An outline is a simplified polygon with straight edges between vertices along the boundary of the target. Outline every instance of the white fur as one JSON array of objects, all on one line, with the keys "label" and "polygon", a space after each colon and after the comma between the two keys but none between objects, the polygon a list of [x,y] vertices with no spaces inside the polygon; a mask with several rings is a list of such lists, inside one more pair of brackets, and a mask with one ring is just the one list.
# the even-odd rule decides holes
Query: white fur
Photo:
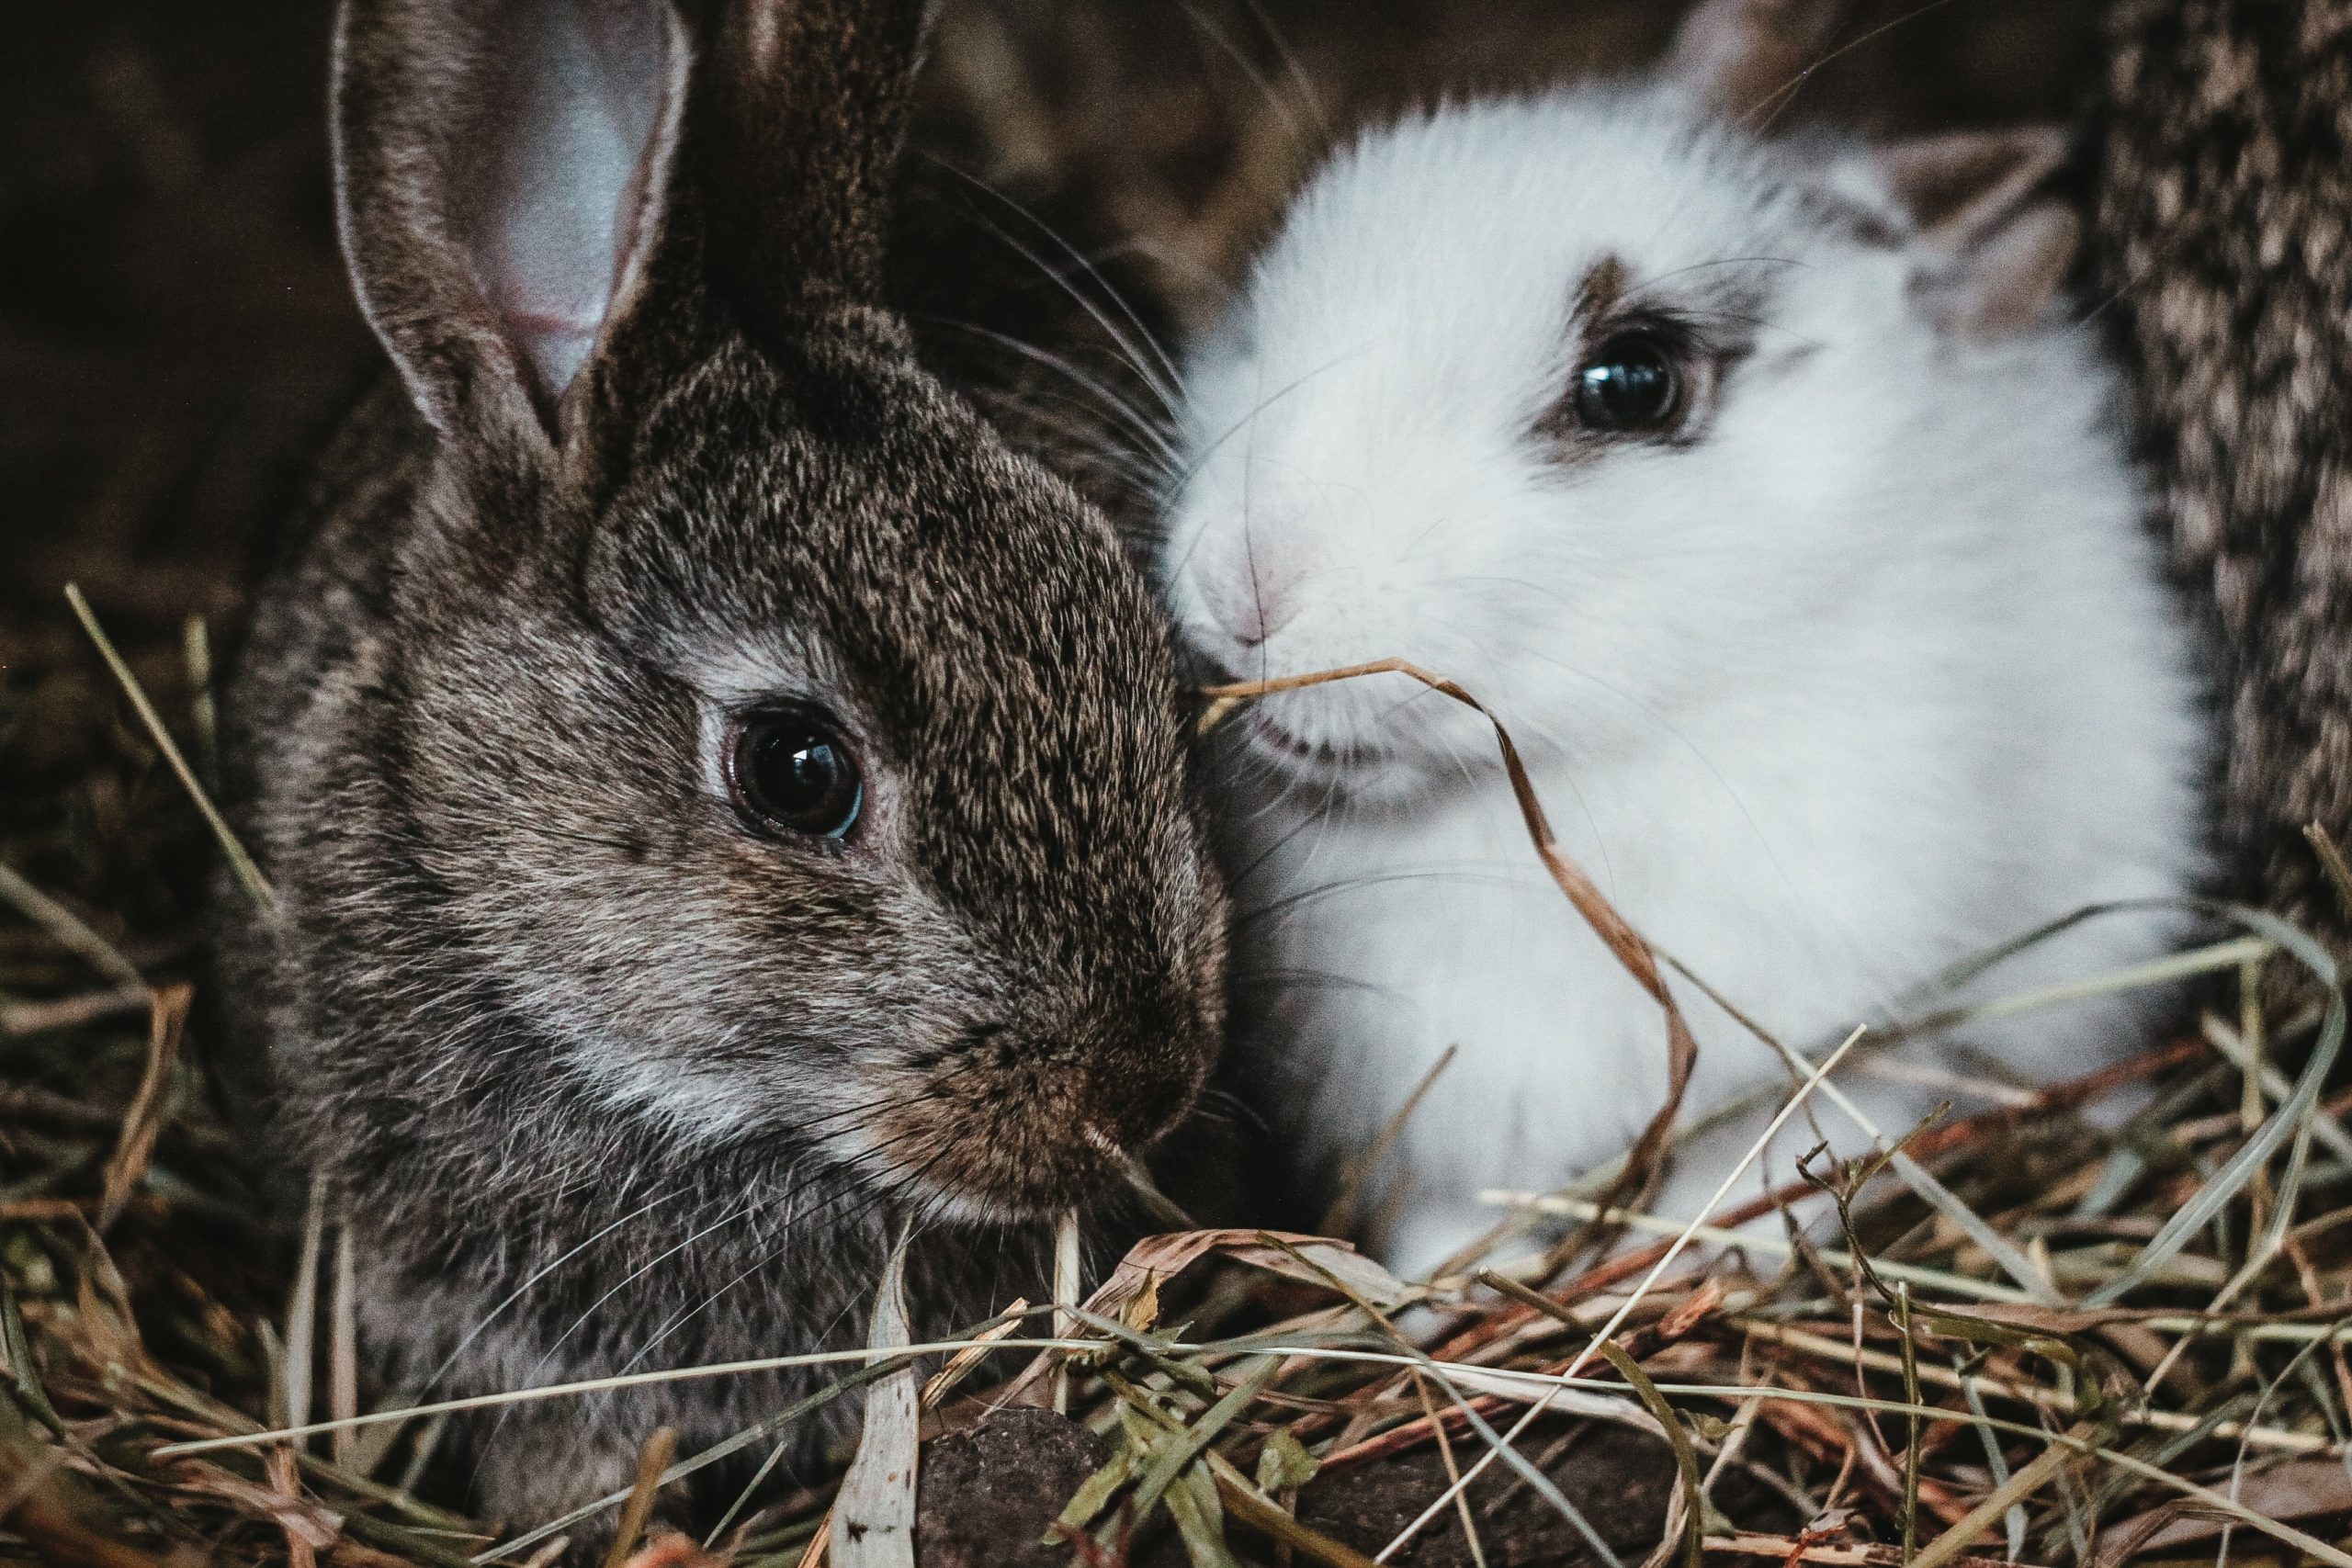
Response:
[{"label": "white fur", "polygon": [[[1292,674],[1397,655],[1459,680],[1495,708],[1520,744],[1563,844],[1645,934],[1792,1043],[1817,1048],[1969,956],[2090,902],[2178,893],[2197,876],[2202,732],[2186,637],[2156,577],[2115,418],[2116,388],[2087,334],[2059,321],[1986,345],[1938,333],[1911,288],[1931,258],[1834,215],[1812,181],[1852,176],[1851,149],[1774,152],[1692,119],[1666,91],[1581,92],[1450,109],[1371,136],[1327,167],[1295,203],[1227,325],[1190,364],[1162,566],[1186,637],[1237,677]],[[1485,1185],[1547,1186],[1618,1156],[1661,1102],[1668,1074],[1659,1012],[1569,909],[1532,856],[1484,722],[1399,675],[1274,695],[1236,721],[1237,969],[1272,976],[1272,1018],[1252,1047],[1299,1134],[1328,1154],[1363,1147],[1450,1043],[1462,1049],[1401,1136],[1406,1203],[1385,1250],[1406,1265],[1430,1264],[1497,1217],[1475,1201]],[[1532,428],[1568,381],[1578,283],[1612,254],[1645,301],[1671,305],[1742,279],[1760,292],[1762,322],[1694,445],[1622,444],[1566,465]],[[2131,1042],[2132,1003],[2044,1011],[1967,1042],[2028,1080],[2083,1072]],[[2101,919],[2003,966],[1980,991],[2089,975],[2168,949],[2181,922],[2155,914]],[[1679,983],[1701,1048],[1690,1117],[1786,1079],[1767,1049]],[[1687,1213],[1728,1169],[1730,1135],[1694,1147],[1660,1207]],[[1898,1131],[1940,1094],[1882,1083],[1859,1098]],[[1261,722],[1325,750],[1317,761],[1287,756]],[[1774,1154],[1774,1182],[1814,1137],[1801,1127]],[[1951,1042],[1903,1049],[1974,1072]],[[1821,1125],[1850,1150],[1853,1129],[1824,1106]]]}]

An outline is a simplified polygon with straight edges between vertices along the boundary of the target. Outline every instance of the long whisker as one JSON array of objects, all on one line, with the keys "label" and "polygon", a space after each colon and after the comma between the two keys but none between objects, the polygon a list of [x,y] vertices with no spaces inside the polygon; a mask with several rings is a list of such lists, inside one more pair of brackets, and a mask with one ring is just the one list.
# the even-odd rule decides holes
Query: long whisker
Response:
[{"label": "long whisker", "polygon": [[635,1268],[590,1303],[563,1332],[548,1343],[527,1378],[532,1384],[539,1382],[563,1344],[588,1324],[600,1309],[620,1293],[656,1268],[721,1230],[741,1222],[757,1209],[757,1201],[748,1201]]},{"label": "long whisker", "polygon": [[535,1271],[498,1303],[464,1336],[419,1387],[420,1397],[434,1389],[481,1336],[538,1283],[599,1241],[687,1190],[681,1188],[665,1192],[601,1228]]},{"label": "long whisker", "polygon": [[[1290,827],[1262,848],[1246,865],[1230,876],[1229,881],[1237,890],[1266,864],[1272,856],[1290,844],[1295,838],[1313,826],[1314,818],[1302,818],[1298,822]],[[1271,761],[1261,761],[1261,765],[1271,769]]]},{"label": "long whisker", "polygon": [[1408,994],[1396,987],[1362,978],[1313,970],[1269,969],[1234,978],[1238,987],[1276,987],[1343,992],[1370,996],[1400,1006],[1409,1002]]},{"label": "long whisker", "polygon": [[1172,468],[1178,455],[1163,432],[1151,420],[1098,378],[1090,375],[1068,358],[979,323],[940,317],[927,317],[933,323],[969,333],[1013,352],[1035,364],[1057,372],[1101,400],[1102,411],[1114,416],[1128,434],[1149,444]]},{"label": "long whisker", "polygon": [[1245,6],[1265,34],[1296,92],[1299,101],[1306,105],[1318,136],[1328,138],[1330,116],[1296,51],[1284,38],[1272,17],[1259,0],[1244,0]]},{"label": "long whisker", "polygon": [[[808,1239],[788,1221],[783,1227],[784,1239],[718,1288],[707,1293],[698,1303],[677,1314],[650,1337],[617,1371],[624,1375],[639,1367],[651,1352],[681,1328],[709,1309],[729,1292],[766,1269],[796,1245]],[[779,1201],[788,1205],[794,1196],[824,1176],[837,1175],[839,1171],[828,1171],[797,1185],[779,1200],[771,1200],[766,1207]],[[869,1158],[887,1162],[890,1153],[886,1144],[858,1156],[859,1162]],[[834,1217],[834,1223],[845,1227],[854,1224],[857,1215],[854,1213]]]},{"label": "long whisker", "polygon": [[[1180,8],[1195,28],[1225,53],[1261,94],[1295,147],[1309,150],[1318,139],[1295,118],[1293,107],[1241,48],[1191,0],[1182,0]],[[1310,88],[1306,97],[1311,111],[1320,112]],[[1304,81],[1303,73],[1298,73],[1295,57],[1289,61],[1296,80]],[[1277,50],[1281,50],[1280,39],[1276,38]]]},{"label": "long whisker", "polygon": [[1172,414],[1179,406],[1182,376],[1176,364],[1121,292],[1109,283],[1097,265],[1043,220],[1019,201],[973,174],[928,153],[929,160],[1020,216],[1080,266],[1133,326],[1159,367],[1147,361],[1143,350],[1081,289],[1010,231],[975,213],[974,219],[1062,288],[1117,345],[1137,375]]},{"label": "long whisker", "polygon": [[1340,879],[1294,890],[1236,917],[1234,923],[1237,929],[1290,910],[1302,904],[1370,887],[1430,881],[1449,881],[1514,889],[1522,886],[1522,880],[1499,872],[1488,873],[1462,869],[1434,868],[1426,870],[1396,871]]},{"label": "long whisker", "polygon": [[[1322,374],[1348,362],[1365,350],[1359,349],[1338,356],[1305,373],[1273,393],[1263,398],[1194,456],[1193,462],[1173,477],[1165,503],[1171,509],[1204,467],[1232,437],[1250,429],[1267,411]],[[1175,568],[1180,574],[1190,561],[1206,530],[1207,521],[1204,520]]]},{"label": "long whisker", "polygon": [[1793,102],[1797,93],[1812,75],[1848,53],[1951,3],[1951,0],[1928,0],[1922,5],[1883,23],[1827,51],[1793,74],[1789,81],[1749,109],[1747,116],[1754,135],[1763,136]]}]

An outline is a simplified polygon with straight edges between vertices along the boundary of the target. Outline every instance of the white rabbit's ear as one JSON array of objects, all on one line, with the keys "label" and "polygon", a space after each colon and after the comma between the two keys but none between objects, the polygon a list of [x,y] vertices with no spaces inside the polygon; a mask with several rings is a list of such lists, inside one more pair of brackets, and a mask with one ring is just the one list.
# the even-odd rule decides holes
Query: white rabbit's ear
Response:
[{"label": "white rabbit's ear", "polygon": [[1721,115],[1734,118],[1768,114],[1822,57],[1832,35],[1850,7],[1850,0],[1701,0],[1683,21],[1665,62],[1665,75]]},{"label": "white rabbit's ear", "polygon": [[555,431],[559,409],[606,326],[627,303],[652,238],[682,107],[688,51],[684,28],[667,0],[346,0],[338,28],[334,124],[341,234],[361,304],[429,421],[447,433],[482,419]]},{"label": "white rabbit's ear", "polygon": [[1901,215],[1916,261],[1914,296],[1943,329],[1977,341],[1995,339],[2030,326],[2053,304],[2080,252],[2084,225],[2069,205],[2049,194],[2050,180],[2066,160],[2065,134],[2052,128],[2029,127],[2007,130],[1951,133],[1878,148],[1872,159],[1882,187]]}]

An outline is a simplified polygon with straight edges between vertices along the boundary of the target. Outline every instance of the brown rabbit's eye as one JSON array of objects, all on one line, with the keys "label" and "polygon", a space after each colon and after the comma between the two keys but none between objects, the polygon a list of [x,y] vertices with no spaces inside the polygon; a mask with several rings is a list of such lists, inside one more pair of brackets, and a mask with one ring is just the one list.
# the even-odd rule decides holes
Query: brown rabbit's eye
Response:
[{"label": "brown rabbit's eye", "polygon": [[790,712],[751,716],[738,726],[729,765],[730,785],[741,809],[766,826],[833,840],[844,838],[857,822],[865,799],[860,772],[844,740],[821,722],[807,715]]},{"label": "brown rabbit's eye", "polygon": [[1648,432],[1668,428],[1682,412],[1684,397],[1681,374],[1666,344],[1651,333],[1628,333],[1609,340],[1577,371],[1573,393],[1577,412],[1586,425],[1605,430]]}]

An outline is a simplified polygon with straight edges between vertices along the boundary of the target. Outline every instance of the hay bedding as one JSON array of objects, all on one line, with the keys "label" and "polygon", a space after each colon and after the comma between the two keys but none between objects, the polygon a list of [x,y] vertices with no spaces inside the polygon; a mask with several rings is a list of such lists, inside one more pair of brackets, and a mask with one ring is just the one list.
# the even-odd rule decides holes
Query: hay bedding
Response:
[{"label": "hay bedding", "polygon": [[[1002,1344],[1083,1347],[926,1358],[916,1538],[926,1563],[1363,1562],[1419,1524],[1391,1561],[1418,1563],[1736,1561],[1861,1564],[2213,1560],[2220,1552],[2347,1562],[2352,1227],[2338,1224],[2352,1153],[2322,1078],[2339,1028],[2321,987],[2268,1013],[2258,977],[2296,967],[2293,933],[2259,930],[2204,953],[2206,1009],[2118,1069],[1917,1131],[1904,1169],[1815,1168],[1844,1236],[1664,1261],[1684,1227],[1630,1219],[1616,1254],[1576,1248],[1595,1194],[1550,1194],[1477,1271],[1427,1295],[1325,1244],[1250,1231],[1154,1239],[1079,1299],[988,1325]],[[359,1375],[332,1226],[298,1249],[275,1239],[204,1091],[198,884],[219,850],[187,786],[60,592],[80,577],[192,775],[209,777],[211,637],[190,616],[232,624],[240,554],[284,461],[366,360],[324,243],[315,118],[320,25],[311,6],[250,3],[227,28],[161,4],[12,17],[0,198],[9,570],[0,600],[0,1560],[141,1567],[172,1562],[458,1564],[541,1522],[467,1520],[443,1509],[427,1417],[171,1456],[160,1450],[393,1402]],[[1204,308],[1180,283],[1239,254],[1297,151],[1251,126],[1255,88],[1150,0],[1089,29],[1076,6],[956,12],[950,43],[1028,63],[939,85],[925,136],[1087,239],[1144,235],[1120,278],[1159,324]],[[1951,6],[1864,52],[1877,85],[1825,71],[1822,96],[1844,113],[1909,123],[2054,110],[2083,82],[2081,12],[1984,4]],[[1292,41],[1343,113],[1444,63],[1498,75],[1625,57],[1664,32],[1639,6],[1593,6],[1575,28],[1529,8],[1396,5],[1358,28],[1302,2]],[[1125,476],[1043,412],[1035,381],[1011,361],[972,356],[959,367],[1115,503]],[[801,1562],[833,1502],[817,1490],[732,1520],[715,1546],[739,1562]],[[1008,264],[1001,293],[960,309],[1099,356],[1049,288]],[[2131,1082],[2155,1097],[2115,1141],[2086,1134],[2075,1111]],[[888,1360],[842,1368],[848,1398],[911,1382]],[[1243,6],[1224,19],[1241,58],[1276,65]],[[684,1564],[700,1549],[664,1539],[643,1560]],[[834,1561],[870,1550],[850,1517]]]}]

